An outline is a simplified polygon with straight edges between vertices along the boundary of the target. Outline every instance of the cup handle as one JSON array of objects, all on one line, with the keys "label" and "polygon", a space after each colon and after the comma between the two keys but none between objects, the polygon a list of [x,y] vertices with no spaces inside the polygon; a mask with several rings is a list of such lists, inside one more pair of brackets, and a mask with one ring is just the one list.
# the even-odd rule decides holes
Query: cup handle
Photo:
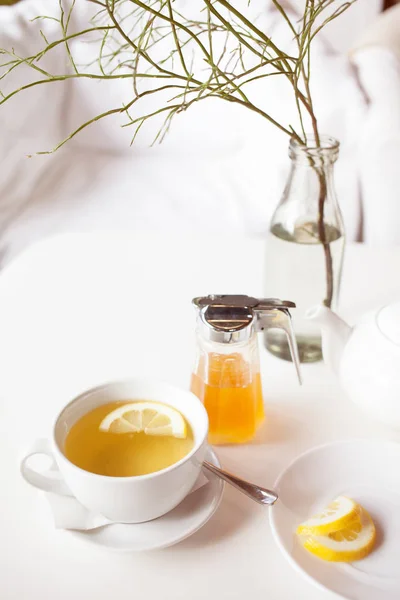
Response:
[{"label": "cup handle", "polygon": [[[28,454],[22,460],[20,466],[20,471],[23,478],[31,485],[44,491],[66,496],[74,496],[63,479],[56,463],[49,441],[46,439],[38,439],[32,446]],[[40,454],[48,456],[53,462],[49,470],[42,473],[35,470],[28,465],[30,457]]]}]

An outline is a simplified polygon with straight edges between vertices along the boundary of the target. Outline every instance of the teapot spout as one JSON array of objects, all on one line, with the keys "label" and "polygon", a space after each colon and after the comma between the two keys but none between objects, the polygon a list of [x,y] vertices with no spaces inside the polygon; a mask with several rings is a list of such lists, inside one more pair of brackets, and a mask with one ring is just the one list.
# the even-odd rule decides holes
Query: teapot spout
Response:
[{"label": "teapot spout", "polygon": [[352,328],[335,313],[325,306],[317,306],[308,310],[306,314],[306,318],[320,325],[322,338],[322,350],[325,363],[339,376],[339,369],[343,351],[352,332]]}]

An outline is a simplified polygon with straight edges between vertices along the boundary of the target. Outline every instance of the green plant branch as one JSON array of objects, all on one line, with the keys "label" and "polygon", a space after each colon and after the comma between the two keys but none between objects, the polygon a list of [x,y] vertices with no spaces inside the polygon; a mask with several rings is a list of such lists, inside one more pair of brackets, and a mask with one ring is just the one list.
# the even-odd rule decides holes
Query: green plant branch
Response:
[{"label": "green plant branch", "polygon": [[[48,84],[52,82],[59,82],[66,81],[70,79],[118,80],[123,79],[133,79],[133,74],[106,75],[104,76],[99,74],[91,73],[74,73],[72,74],[52,76],[45,79],[35,81],[25,85],[11,92],[7,95],[4,95],[2,100],[0,102],[0,106],[17,94],[39,85]],[[142,78],[171,79],[171,77],[165,77],[161,75],[150,75],[146,73],[139,73],[138,77]],[[162,88],[158,88],[154,91],[158,91]],[[153,90],[150,91],[146,93],[153,93]],[[179,87],[177,85],[168,87]],[[185,85],[180,87],[185,88]]]},{"label": "green plant branch", "polygon": [[324,210],[327,193],[327,187],[326,176],[323,167],[317,170],[319,185],[318,210],[318,227],[319,241],[323,246],[325,262],[326,282],[327,282],[325,298],[323,302],[326,307],[331,307],[333,296],[333,266],[332,255],[329,241],[327,240],[326,233],[326,229],[324,219]]},{"label": "green plant branch", "polygon": [[[40,151],[36,153],[39,155],[47,155],[51,154],[55,152],[65,145],[67,142],[71,140],[83,130],[92,124],[114,114],[120,114],[127,111],[130,108],[131,104],[130,102],[126,107],[120,107],[106,111],[96,116],[82,124],[51,150],[47,151]],[[31,157],[31,155],[28,156]]]},{"label": "green plant branch", "polygon": [[[50,154],[58,150],[77,135],[83,130],[92,124],[107,117],[117,114],[121,114],[126,113],[129,117],[129,109],[137,102],[144,97],[171,88],[183,87],[184,86],[170,85],[160,86],[158,89],[146,90],[134,98],[126,105],[105,111],[82,124],[51,150],[38,152],[38,154],[43,155]],[[163,110],[170,110],[177,107],[164,107],[164,109],[158,112],[163,112]],[[141,118],[134,120],[130,119],[129,125],[134,123],[141,119]],[[159,113],[155,112],[148,116],[149,117]]]},{"label": "green plant branch", "polygon": [[[303,119],[300,106],[300,102],[303,104],[310,116],[312,115],[312,110],[305,96],[300,90],[298,86],[298,80],[286,59],[295,60],[290,57],[279,50],[275,45],[271,43],[272,49],[278,54],[278,58],[271,60],[271,65],[288,78],[294,89],[295,93],[295,98],[303,134],[305,138]],[[247,48],[255,53],[259,57],[263,58],[263,56],[250,45],[243,41],[241,37],[236,33],[232,27],[214,7],[209,0],[204,0],[207,5],[214,14],[224,23],[225,27],[231,31]],[[269,42],[269,38],[262,33],[258,28],[252,27],[264,38],[266,42]],[[223,0],[216,0],[225,6],[228,4]],[[236,14],[239,12],[233,9],[231,10]],[[245,19],[244,22],[247,24],[249,20]],[[281,67],[283,63],[286,68]]]},{"label": "green plant branch", "polygon": [[297,32],[289,17],[282,6],[278,0],[272,0],[272,1],[274,5],[288,25],[290,29],[294,36],[295,37],[297,37]]},{"label": "green plant branch", "polygon": [[252,104],[247,103],[240,99],[233,96],[226,95],[224,98],[225,100],[230,102],[239,104],[258,114],[266,119],[272,124],[287,135],[291,136],[295,136],[297,140],[302,142],[301,138],[293,131],[293,132],[279,123],[269,115],[268,115],[263,111],[256,106]]},{"label": "green plant branch", "polygon": [[[191,21],[183,22],[183,16],[173,9],[172,0],[156,1],[151,4],[146,4],[140,0],[127,0],[136,8],[128,14],[138,14],[136,25],[144,13],[150,13],[153,17],[141,30],[138,42],[134,42],[131,35],[125,32],[121,25],[126,16],[118,18],[115,13],[116,8],[123,0],[95,1],[108,16],[111,23],[93,27],[68,36],[67,29],[71,16],[72,6],[65,21],[63,11],[60,20],[63,25],[63,38],[53,42],[42,51],[27,61],[30,65],[61,42],[67,45],[70,39],[97,31],[102,31],[101,53],[102,57],[110,32],[117,32],[124,42],[124,46],[119,45],[110,55],[108,63],[118,56],[124,47],[129,56],[128,47],[133,50],[132,74],[127,75],[120,72],[114,75],[107,74],[100,58],[101,79],[131,77],[135,88],[135,96],[139,95],[136,85],[137,80],[142,79],[145,74],[138,71],[141,58],[157,73],[145,73],[149,77],[177,78],[184,82],[190,82],[197,86],[199,97],[206,97],[204,91],[209,89],[213,95],[227,100],[228,95],[234,97],[237,102],[259,114],[287,134],[305,140],[305,130],[301,106],[305,108],[311,119],[313,130],[317,130],[317,124],[309,86],[309,77],[305,72],[304,65],[300,72],[305,88],[304,94],[299,87],[299,79],[296,72],[303,52],[310,46],[311,34],[311,25],[315,19],[334,0],[323,0],[318,3],[318,10],[309,10],[309,0],[306,7],[302,38],[297,34],[293,24],[278,0],[272,1],[299,42],[299,57],[295,59],[277,47],[270,38],[226,0],[215,0],[213,5],[210,0],[203,0],[207,11],[207,20],[203,22]],[[301,138],[292,127],[287,128],[258,106],[254,105],[243,91],[247,84],[271,76],[270,72],[250,77],[251,73],[268,65],[276,69],[276,74],[281,74],[288,78],[294,89],[302,134]],[[160,29],[153,24],[156,17],[170,26],[175,48],[171,51],[170,58],[175,51],[180,58],[183,74],[162,66],[161,61],[152,59],[148,52],[149,45],[158,44],[154,33]],[[202,52],[210,69],[210,76],[204,82],[190,73],[182,51],[183,44],[178,37],[178,30],[184,32],[189,38],[184,44],[191,40]],[[214,57],[212,34],[215,27],[225,31],[237,40],[238,46],[231,55],[224,69],[222,65],[222,59],[226,49],[226,43],[217,62]],[[246,70],[243,61],[243,47],[261,60],[259,64]],[[241,26],[234,26],[214,7],[217,3],[240,22]],[[51,75],[43,70],[46,80],[39,80],[35,85],[53,81],[61,81],[64,77]],[[2,101],[7,101],[16,93],[34,86],[29,84],[4,97]],[[209,49],[205,47],[199,36],[206,31]],[[113,73],[132,62],[128,60],[113,68]],[[236,52],[237,58],[230,74],[227,69]],[[75,76],[85,76],[95,78],[95,74],[80,74],[75,64]],[[355,0],[351,0],[334,13],[343,12]],[[211,20],[211,13],[220,21],[217,27]],[[276,56],[265,57],[266,49],[275,52]],[[22,60],[11,65],[10,70],[25,62]],[[243,73],[234,74],[239,63]],[[168,32],[159,36],[163,39],[168,36]],[[257,49],[257,45],[263,48],[261,52]],[[291,67],[291,62],[295,62],[295,68]],[[166,6],[168,14],[163,12]],[[307,14],[313,16],[307,20]],[[333,14],[326,21],[333,19]]]},{"label": "green plant branch", "polygon": [[233,14],[241,21],[266,44],[266,46],[271,48],[281,60],[285,66],[286,70],[291,70],[288,62],[291,58],[286,53],[282,51],[273,43],[271,39],[267,36],[241,13],[235,8],[226,0],[216,0],[216,2],[220,4],[229,10]]},{"label": "green plant branch", "polygon": [[168,0],[167,2],[172,31],[177,51],[178,52],[182,67],[188,79],[191,79],[191,74],[188,69],[184,58],[180,42],[178,38],[176,25],[173,19],[173,13],[171,1],[172,0]]},{"label": "green plant branch", "polygon": [[98,31],[106,29],[111,29],[112,27],[100,27],[89,28],[74,34],[72,34],[52,42],[43,50],[34,55],[24,58],[17,56],[14,51],[9,51],[0,47],[0,53],[10,56],[16,56],[15,60],[8,63],[1,64],[0,67],[8,66],[6,64],[12,64],[12,67],[0,76],[0,80],[4,79],[7,76],[16,68],[24,64],[34,69],[41,74],[51,78],[51,74],[33,63],[39,61],[48,52],[57,46],[75,38],[85,35],[94,31]]},{"label": "green plant branch", "polygon": [[[207,7],[214,16],[216,16],[223,25],[225,29],[231,33],[239,42],[241,44],[246,47],[254,54],[260,58],[265,60],[265,55],[259,51],[243,37],[243,35],[236,30],[229,22],[228,20],[224,18],[221,14],[215,7],[210,0],[204,0]],[[277,64],[279,65],[279,60]]]},{"label": "green plant branch", "polygon": [[0,48],[0,52],[4,54],[8,54],[10,56],[14,56],[16,59],[15,64],[3,74],[0,77],[0,81],[7,76],[15,69],[19,66],[24,64],[42,75],[49,77],[52,77],[48,72],[34,64],[30,60],[30,58],[25,59],[17,56],[13,50],[10,52]]},{"label": "green plant branch", "polygon": [[[137,40],[137,47],[141,48],[142,46],[147,47],[148,41],[151,34],[151,28],[154,22],[154,16],[148,20],[139,37]],[[137,74],[139,67],[140,55],[137,51],[133,67],[133,87],[135,95],[138,96],[139,94],[137,83],[138,81]]]},{"label": "green plant branch", "polygon": [[[59,0],[60,16],[60,24],[64,39],[67,35],[67,32],[71,17],[75,4],[75,0],[72,0],[67,16],[65,21],[65,14],[62,3],[62,0]],[[78,70],[75,64],[74,59],[70,50],[68,41],[65,41],[65,48],[71,64],[75,73],[78,73]]]},{"label": "green plant branch", "polygon": [[[161,73],[175,77],[179,79],[186,80],[186,77],[170,71],[159,66],[147,53],[142,50],[128,37],[124,31],[120,26],[114,15],[113,10],[110,8],[111,0],[106,0],[106,7],[108,14],[114,25],[116,29],[125,40],[133,49],[136,53],[140,54],[148,63]],[[199,83],[197,80],[195,83]]]},{"label": "green plant branch", "polygon": [[[183,24],[176,21],[174,19],[160,13],[149,7],[143,3],[139,0],[128,0],[132,3],[140,7],[144,10],[170,23],[171,27],[176,30],[178,28],[185,32],[197,45],[205,57],[209,65],[212,64],[211,57],[209,53],[204,45],[198,37],[187,27]],[[226,75],[217,65],[213,65],[217,68],[221,76],[227,79],[229,78]],[[175,37],[175,42],[179,44],[177,37]],[[248,99],[242,96],[244,101],[248,101]],[[190,80],[192,77],[190,74]]]},{"label": "green plant branch", "polygon": [[[122,16],[116,13],[117,7],[124,5],[124,0],[90,0],[101,8],[98,14],[108,17],[110,23],[103,23],[73,34],[67,34],[75,1],[73,0],[66,15],[60,0],[60,22],[63,34],[62,38],[54,41],[34,56],[10,62],[9,71],[24,63],[39,70],[34,63],[59,44],[64,43],[76,76],[95,78],[94,74],[80,74],[69,49],[69,42],[77,37],[89,35],[96,31],[101,32],[103,36],[100,46],[99,66],[102,79],[131,77],[134,85],[135,97],[139,96],[137,81],[145,76],[180,79],[185,85],[189,82],[197,87],[186,87],[183,96],[183,106],[186,93],[198,90],[199,98],[209,97],[204,93],[207,89],[215,96],[231,101],[241,104],[262,116],[285,133],[305,141],[305,129],[302,108],[309,114],[316,141],[319,134],[310,88],[310,45],[313,38],[326,24],[344,12],[356,0],[351,0],[341,5],[314,31],[315,19],[336,0],[307,0],[299,33],[279,0],[273,0],[273,4],[290,29],[298,43],[299,53],[297,58],[289,55],[275,44],[273,40],[227,0],[204,0],[207,16],[205,21],[186,20],[173,6],[173,0],[159,0],[149,3],[139,0],[126,0],[135,8]],[[289,80],[293,88],[301,129],[301,137],[292,126],[286,127],[250,100],[243,90],[249,83],[272,76],[269,72],[250,77],[251,72],[270,66]],[[170,34],[175,45],[168,57],[172,59],[175,52],[179,57],[183,73],[161,65],[169,58],[153,60],[148,51],[151,46],[166,38]],[[189,70],[182,49],[189,42],[195,44],[203,55],[210,70],[209,76],[203,81]],[[224,31],[235,38],[238,45],[230,54],[224,67],[222,63],[227,46],[227,40],[218,59],[214,56],[213,32]],[[110,41],[117,44],[107,59],[109,66],[124,50],[127,54],[127,60],[112,67],[112,74],[105,72],[105,50],[111,34],[117,33],[123,41],[122,45],[112,37]],[[140,20],[146,12],[152,16],[141,30],[136,43],[131,33],[127,33],[121,25],[128,17],[135,15],[134,27],[140,27]],[[47,78],[22,87],[5,96],[1,102],[9,100],[16,93],[46,82],[59,81],[68,77],[54,76],[42,69],[41,73]],[[248,69],[244,68],[244,50],[261,60],[259,64]],[[142,59],[154,72],[143,73],[139,63]],[[238,23],[231,22],[217,9],[218,4]],[[160,31],[160,25],[155,23],[156,19],[165,23],[167,28],[165,34]],[[131,64],[132,74],[127,75],[119,71]],[[203,33],[207,34],[208,50],[200,38]],[[179,37],[179,30],[189,39],[182,41]],[[132,52],[132,60],[129,60],[129,47]],[[217,19],[218,23],[213,22],[211,15]],[[271,51],[275,56],[265,56]],[[303,62],[307,56],[307,67]],[[242,72],[236,73],[240,65]],[[304,91],[299,87],[304,84]]]},{"label": "green plant branch", "polygon": [[[227,83],[231,84],[234,91],[238,92],[241,97],[241,104],[246,106],[255,112],[261,115],[284,132],[287,133],[289,131],[264,111],[252,104],[243,92],[240,87],[236,86],[232,80],[214,63],[212,63],[211,56],[199,38],[193,34],[191,30],[184,25],[176,21],[175,19],[160,13],[149,7],[139,0],[128,0],[132,3],[155,16],[157,15],[161,19],[170,23],[173,27],[181,29],[192,38],[204,55],[208,63],[213,69],[217,69],[220,76],[226,79]],[[213,8],[209,1],[205,0],[207,6],[211,12],[214,12]],[[198,81],[191,77],[193,82],[198,83]],[[226,95],[222,95],[223,99],[227,99]],[[175,37],[175,43],[177,43],[177,37]]]}]

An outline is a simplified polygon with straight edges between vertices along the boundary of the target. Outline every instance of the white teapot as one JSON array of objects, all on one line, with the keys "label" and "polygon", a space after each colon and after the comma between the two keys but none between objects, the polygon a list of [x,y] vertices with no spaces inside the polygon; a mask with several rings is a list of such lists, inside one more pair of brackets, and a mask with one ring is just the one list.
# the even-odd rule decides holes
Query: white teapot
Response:
[{"label": "white teapot", "polygon": [[350,399],[376,419],[396,429],[400,429],[400,302],[379,309],[365,315],[353,329],[336,314],[322,305],[308,310],[307,317],[320,325],[322,333],[322,347],[324,360],[337,374],[343,387]]}]

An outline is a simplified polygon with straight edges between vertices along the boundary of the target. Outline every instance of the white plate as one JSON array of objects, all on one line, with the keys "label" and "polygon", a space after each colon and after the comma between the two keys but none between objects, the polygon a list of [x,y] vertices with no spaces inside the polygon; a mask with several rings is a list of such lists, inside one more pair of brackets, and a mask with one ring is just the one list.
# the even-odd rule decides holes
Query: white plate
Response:
[{"label": "white plate", "polygon": [[[274,488],[279,495],[279,500],[270,511],[270,520],[274,536],[279,546],[291,564],[317,586],[328,589],[350,600],[400,600],[400,444],[383,441],[353,440],[333,443],[315,448],[298,457],[280,476]],[[312,555],[302,548],[295,534],[297,525],[322,508],[340,494],[348,495],[363,505],[371,513],[377,528],[377,539],[376,548],[368,558],[351,564],[326,562]]]},{"label": "white plate", "polygon": [[[173,510],[160,518],[140,524],[113,524],[86,532],[80,531],[70,532],[75,536],[85,541],[113,550],[126,552],[139,551],[145,551],[164,548],[177,543],[190,536],[202,527],[214,514],[220,503],[224,487],[224,481],[207,472],[208,483],[187,497]],[[205,459],[220,467],[219,460],[212,449],[208,448]]]}]

